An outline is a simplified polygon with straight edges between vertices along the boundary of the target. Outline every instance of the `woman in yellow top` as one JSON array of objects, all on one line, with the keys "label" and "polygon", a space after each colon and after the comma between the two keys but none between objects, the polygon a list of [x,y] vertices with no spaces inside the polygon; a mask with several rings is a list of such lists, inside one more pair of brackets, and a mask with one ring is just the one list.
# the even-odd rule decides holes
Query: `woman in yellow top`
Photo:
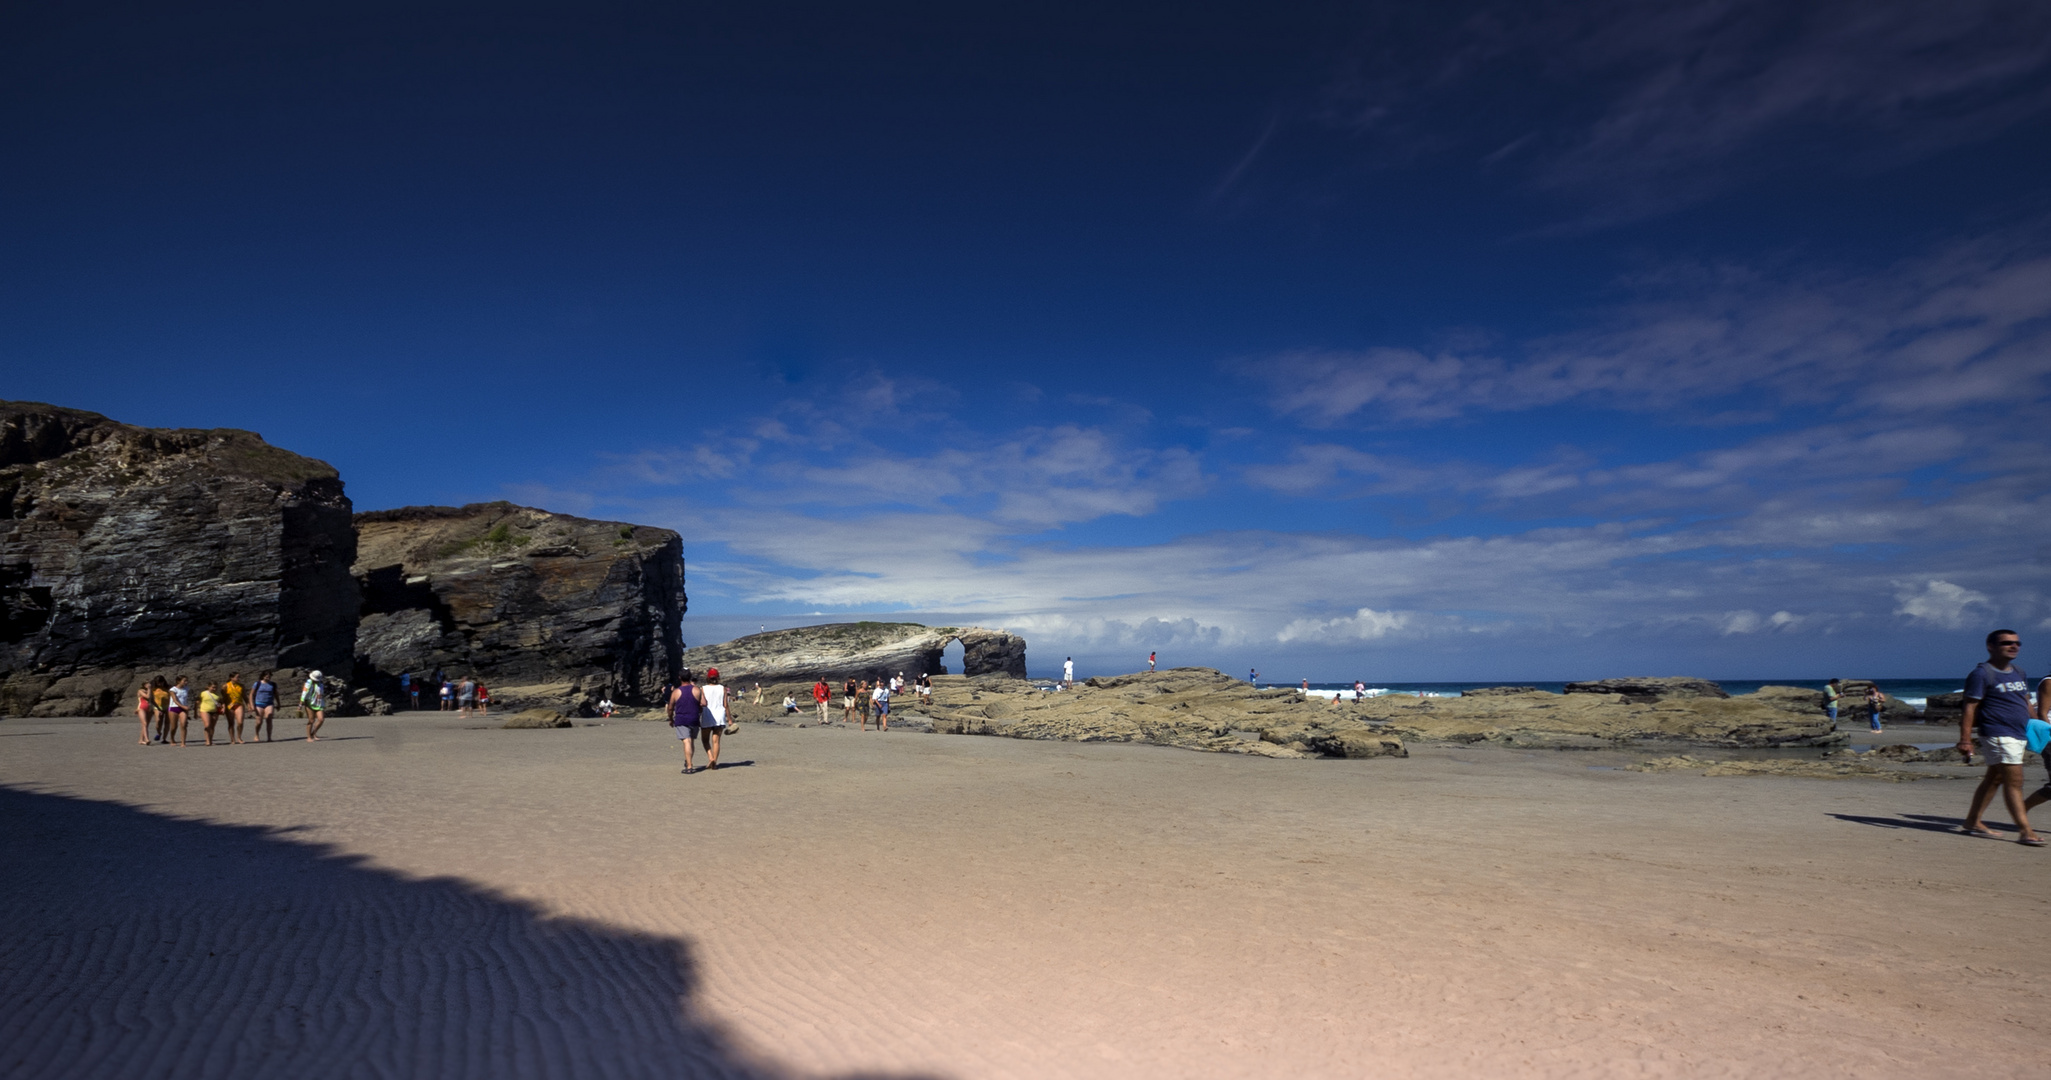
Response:
[{"label": "woman in yellow top", "polygon": [[243,742],[242,731],[244,716],[243,706],[244,688],[239,681],[239,673],[231,673],[222,687],[224,712],[229,722],[230,744],[239,744]]},{"label": "woman in yellow top", "polygon": [[222,702],[218,684],[209,682],[201,692],[199,702],[199,711],[202,722],[206,746],[214,746],[214,733]]},{"label": "woman in yellow top", "polygon": [[169,744],[171,722],[169,708],[171,697],[169,685],[161,674],[152,681],[152,699],[154,704],[157,731],[156,742]]}]

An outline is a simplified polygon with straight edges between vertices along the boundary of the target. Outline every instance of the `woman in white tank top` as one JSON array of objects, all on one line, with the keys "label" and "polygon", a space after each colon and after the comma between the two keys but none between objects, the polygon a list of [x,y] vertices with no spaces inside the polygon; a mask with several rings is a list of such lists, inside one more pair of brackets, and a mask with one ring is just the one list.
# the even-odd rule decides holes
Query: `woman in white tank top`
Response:
[{"label": "woman in white tank top", "polygon": [[714,668],[707,670],[702,691],[704,702],[699,724],[700,737],[708,755],[707,770],[717,770],[720,750],[721,736],[727,725],[728,700],[727,689],[720,682],[718,670]]}]

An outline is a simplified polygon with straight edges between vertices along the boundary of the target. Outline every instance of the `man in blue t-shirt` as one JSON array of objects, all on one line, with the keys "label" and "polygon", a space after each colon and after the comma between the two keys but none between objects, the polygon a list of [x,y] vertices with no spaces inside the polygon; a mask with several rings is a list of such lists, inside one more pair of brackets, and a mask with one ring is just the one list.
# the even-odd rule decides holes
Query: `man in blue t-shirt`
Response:
[{"label": "man in blue t-shirt", "polygon": [[2023,844],[2045,847],[2046,841],[2031,830],[2022,793],[2024,756],[2027,751],[2027,727],[2031,714],[2028,677],[2014,662],[2020,651],[2019,634],[2003,628],[1987,635],[1986,643],[1989,659],[1976,667],[1966,680],[1959,750],[1969,756],[1977,746],[1986,759],[1988,771],[1974,793],[1969,814],[1962,831],[1975,836],[1995,837],[1981,820],[1996,788],[2000,787]]}]

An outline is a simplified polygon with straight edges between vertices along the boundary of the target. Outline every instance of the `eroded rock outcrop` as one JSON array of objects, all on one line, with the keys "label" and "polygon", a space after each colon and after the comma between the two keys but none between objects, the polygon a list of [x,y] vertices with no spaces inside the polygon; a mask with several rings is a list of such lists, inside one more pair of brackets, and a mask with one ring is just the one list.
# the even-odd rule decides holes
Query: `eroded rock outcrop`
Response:
[{"label": "eroded rock outcrop", "polygon": [[[1720,747],[1830,747],[1848,741],[1818,710],[1791,711],[1777,695],[1695,696],[1636,702],[1618,694],[1525,692],[1469,697],[1422,698],[1393,694],[1356,703],[1304,697],[1292,689],[1260,689],[1211,669],[1189,668],[1088,680],[1075,691],[1048,694],[1020,682],[935,686],[935,731],[1094,741],[1137,741],[1209,750],[1267,753],[1271,756],[1403,756],[1406,742],[1426,741],[1566,749],[1612,748],[1648,742]],[[1256,733],[1267,750],[1244,746],[1247,734]]]},{"label": "eroded rock outcrop", "polygon": [[954,674],[1007,676],[1022,681],[1026,676],[1024,638],[1004,632],[978,627],[931,627],[913,623],[858,622],[801,627],[749,635],[719,644],[692,648],[683,653],[682,665],[695,672],[717,667],[727,683],[758,682],[769,684],[855,678],[883,678],[903,672],[908,676],[945,673],[942,658],[946,646],[959,639],[964,648],[964,671]]},{"label": "eroded rock outcrop", "polygon": [[1730,696],[1720,685],[1710,680],[1688,677],[1638,677],[1634,678],[1617,678],[1567,683],[1564,690],[1568,694],[1589,694],[1620,695],[1627,701],[1645,703],[1672,699],[1703,698],[1723,699]]},{"label": "eroded rock outcrop", "polygon": [[359,605],[349,570],[355,546],[350,504],[336,470],[324,463],[271,446],[252,432],[229,429],[149,429],[119,423],[98,414],[33,403],[0,402],[0,715],[104,715],[127,706],[140,679],[187,674],[198,686],[229,673],[312,668],[347,673]]},{"label": "eroded rock outcrop", "polygon": [[624,702],[650,702],[676,677],[681,649],[680,620],[687,607],[681,539],[672,530],[556,514],[503,501],[459,507],[415,507],[358,514],[355,572],[364,598],[356,648],[358,681],[394,699],[402,671],[422,676],[440,667],[452,678],[474,673],[517,702],[519,687],[548,687],[536,695],[574,703],[608,693]]}]

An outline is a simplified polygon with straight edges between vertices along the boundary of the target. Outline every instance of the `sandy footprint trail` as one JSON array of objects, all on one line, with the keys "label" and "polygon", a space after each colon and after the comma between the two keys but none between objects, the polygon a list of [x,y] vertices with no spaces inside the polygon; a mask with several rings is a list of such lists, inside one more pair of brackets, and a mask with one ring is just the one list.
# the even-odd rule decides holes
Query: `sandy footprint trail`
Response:
[{"label": "sandy footprint trail", "polygon": [[633,723],[556,732],[468,731],[454,720],[341,720],[337,741],[187,752],[116,747],[117,727],[64,722],[0,748],[0,895],[18,930],[0,941],[0,1070],[10,1076],[981,1076],[2022,1075],[2037,1069],[2047,986],[2027,941],[2047,913],[2045,852],[1943,834],[1965,784],[1706,778],[1596,770],[1625,756],[1424,749],[1409,761],[1277,762],[1166,749],[750,726],[729,743],[733,770],[685,778],[665,728]]}]

